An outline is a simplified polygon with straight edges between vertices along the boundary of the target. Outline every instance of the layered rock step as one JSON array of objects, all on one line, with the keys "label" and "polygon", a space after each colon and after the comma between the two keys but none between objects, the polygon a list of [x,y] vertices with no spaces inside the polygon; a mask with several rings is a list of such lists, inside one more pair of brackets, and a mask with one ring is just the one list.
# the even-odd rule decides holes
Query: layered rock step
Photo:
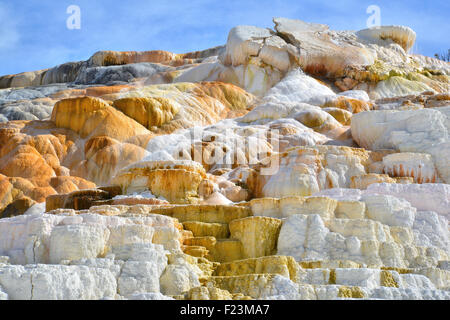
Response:
[{"label": "layered rock step", "polygon": [[[220,264],[215,270],[212,276],[205,285],[209,287],[213,286],[234,293],[238,292],[256,298],[275,299],[277,289],[286,294],[286,288],[292,286],[290,294],[300,296],[304,299],[342,299],[346,298],[361,299],[384,299],[394,296],[410,299],[448,299],[448,287],[439,287],[422,274],[423,270],[398,270],[355,268],[350,265],[344,268],[336,268],[332,269],[316,267],[322,263],[296,263],[292,257],[280,256],[269,256],[260,258],[249,259]],[[283,285],[278,275],[291,280]],[[347,263],[341,261],[337,263],[342,265]],[[336,264],[332,262],[325,262],[324,264]],[[315,264],[316,268],[310,268]],[[446,279],[450,274],[447,272]],[[306,270],[303,266],[307,266]]]},{"label": "layered rock step", "polygon": [[[273,292],[273,274],[277,274],[306,289],[311,298],[361,298],[412,297],[445,298],[445,294],[438,291],[448,289],[450,280],[449,273],[445,268],[448,263],[448,257],[444,250],[445,243],[435,242],[439,247],[416,246],[412,228],[419,217],[414,208],[392,196],[365,196],[358,200],[338,200],[324,196],[306,197],[268,198],[256,199],[238,206],[204,205],[142,205],[138,207],[122,206],[95,206],[90,209],[94,212],[112,214],[135,213],[132,215],[160,215],[172,217],[184,231],[180,231],[180,242],[182,250],[196,259],[206,259],[217,263],[201,281],[203,287],[173,298],[180,299],[191,297],[254,298],[269,297],[268,292]],[[254,292],[245,288],[245,281],[261,281],[264,290]],[[307,224],[296,226],[295,236],[285,232],[301,221]],[[301,255],[289,248],[297,238],[300,242],[293,247],[299,247]],[[313,241],[299,238],[305,230],[307,237],[315,237]],[[341,247],[341,251],[327,251],[327,245],[335,250]],[[285,252],[292,256],[271,256]]]},{"label": "layered rock step", "polygon": [[402,26],[386,26],[354,32],[332,30],[326,25],[275,17],[273,30],[251,26],[238,26],[230,30],[225,46],[184,54],[156,51],[132,52],[99,51],[86,61],[66,63],[51,69],[0,77],[0,299],[450,299],[449,257],[450,239],[448,224],[450,209],[449,165],[450,63],[408,52],[417,37],[412,29]]},{"label": "layered rock step", "polygon": [[262,217],[254,217],[250,209],[245,206],[213,206],[196,205],[192,206],[185,206],[163,207],[152,210],[152,213],[168,215],[176,219],[182,223],[185,229],[192,232],[193,237],[185,239],[184,244],[187,246],[184,251],[195,256],[206,257],[212,261],[225,262],[246,258],[263,256],[275,253],[276,249],[276,244],[281,224],[280,220],[274,218]]},{"label": "layered rock step", "polygon": [[[325,255],[320,261],[295,254],[291,256],[282,255],[284,229],[289,228],[290,219],[297,218],[328,221],[321,228],[329,228],[329,233],[340,233],[357,241],[384,244],[388,238],[393,237],[387,244],[401,246],[412,240],[399,235],[408,234],[408,228],[385,225],[374,219],[383,219],[383,214],[372,208],[372,201],[336,200],[326,197],[294,198],[285,199],[260,199],[241,206],[165,205],[139,205],[93,206],[89,210],[57,209],[42,217],[30,215],[16,218],[17,222],[30,220],[42,221],[41,249],[34,249],[32,255],[28,255],[27,245],[15,244],[1,251],[16,257],[11,262],[27,261],[56,262],[63,261],[67,265],[86,265],[88,256],[92,262],[120,266],[125,260],[124,271],[116,284],[119,296],[131,296],[158,288],[149,282],[147,286],[137,287],[124,278],[127,273],[136,278],[139,268],[147,268],[144,262],[154,257],[147,243],[161,243],[167,250],[182,249],[190,255],[179,254],[168,254],[168,266],[160,273],[159,288],[165,295],[178,299],[200,298],[219,299],[331,299],[350,298],[383,299],[390,298],[405,299],[409,298],[446,299],[450,280],[448,266],[444,256],[432,256],[424,260],[430,249],[425,247],[424,256],[421,260],[413,259],[397,260],[380,256],[389,263],[379,262],[369,266],[354,255],[348,260],[329,260],[325,249],[320,251]],[[4,263],[0,274],[9,275],[16,266]],[[261,212],[261,205],[266,207],[265,213],[276,216],[282,219],[255,215]],[[80,243],[72,249],[60,247],[67,241]],[[402,220],[382,220],[386,223],[408,223],[404,215]],[[102,228],[86,225],[90,220],[107,226]],[[327,230],[320,228],[311,235],[319,236]],[[347,225],[352,222],[357,222],[361,231]],[[5,229],[11,227],[9,220],[4,220]],[[10,278],[4,278],[1,286],[6,286]],[[289,240],[297,239],[299,235],[290,235]],[[434,254],[446,255],[434,248]],[[311,249],[307,244],[302,250],[306,252]],[[151,223],[148,228],[140,223]],[[371,237],[375,240],[358,240]],[[335,216],[354,217],[342,219]],[[117,221],[124,221],[116,227]],[[345,228],[339,228],[343,221]],[[315,246],[323,242],[315,241]],[[379,230],[372,234],[370,230]],[[301,235],[301,228],[296,231]]]}]

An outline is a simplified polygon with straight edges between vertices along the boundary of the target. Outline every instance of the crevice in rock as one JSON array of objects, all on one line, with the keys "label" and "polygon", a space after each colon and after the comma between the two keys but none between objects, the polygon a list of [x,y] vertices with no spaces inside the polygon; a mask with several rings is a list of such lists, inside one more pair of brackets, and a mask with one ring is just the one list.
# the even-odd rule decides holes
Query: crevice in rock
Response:
[{"label": "crevice in rock", "polygon": [[33,243],[33,249],[32,247],[33,251],[33,263],[37,263],[36,258],[36,251],[35,253],[36,244],[38,241],[38,240],[36,237]]},{"label": "crevice in rock", "polygon": [[33,275],[34,274],[30,273],[30,279],[31,289],[31,293],[30,293],[31,295],[30,300],[33,300],[34,298],[34,288],[33,279]]},{"label": "crevice in rock", "polygon": [[118,295],[121,295],[119,287],[119,280],[122,274],[125,263],[125,260],[120,266],[120,271],[117,277],[116,278],[116,291]]}]

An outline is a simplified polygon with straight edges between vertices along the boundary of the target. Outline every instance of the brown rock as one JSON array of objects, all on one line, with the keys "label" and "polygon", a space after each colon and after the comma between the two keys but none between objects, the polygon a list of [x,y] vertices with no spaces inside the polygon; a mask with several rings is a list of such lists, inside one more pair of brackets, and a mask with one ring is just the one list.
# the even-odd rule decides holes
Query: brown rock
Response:
[{"label": "brown rock", "polygon": [[94,205],[94,202],[109,199],[110,197],[109,193],[103,190],[97,189],[86,189],[88,190],[75,191],[71,193],[67,194],[59,195],[54,195],[47,198],[46,203],[46,212],[57,209],[62,208],[66,209],[85,210],[89,208]]},{"label": "brown rock", "polygon": [[6,207],[3,211],[0,211],[0,218],[7,218],[19,215],[21,215],[26,212],[32,206],[37,203],[31,199],[27,197],[22,198],[14,201],[7,206]]},{"label": "brown rock", "polygon": [[113,106],[141,124],[150,130],[154,126],[159,127],[172,120],[179,110],[180,106],[179,104],[166,98],[160,97],[139,98],[133,97],[131,98],[126,98],[115,100]]},{"label": "brown rock", "polygon": [[198,193],[199,185],[206,177],[206,173],[203,167],[198,163],[191,161],[149,161],[147,162],[141,162],[120,171],[112,180],[113,185],[120,185],[124,193],[129,193],[148,190],[157,197],[163,197],[172,203],[195,203],[199,201]]},{"label": "brown rock", "polygon": [[230,200],[234,202],[239,202],[246,201],[250,199],[250,195],[249,191],[239,186],[233,186],[225,189],[225,196]]},{"label": "brown rock", "polygon": [[107,136],[111,138],[123,141],[136,135],[145,134],[149,132],[141,125],[121,112],[110,106],[103,99],[88,97],[72,98],[62,100],[55,104],[52,114],[51,119],[57,127],[70,129],[77,133],[83,138],[90,138],[98,136]]},{"label": "brown rock", "polygon": [[396,180],[390,177],[386,174],[379,174],[371,173],[369,174],[362,175],[358,176],[355,176],[351,177],[351,181],[350,186],[351,188],[360,189],[367,189],[368,186],[375,183],[396,183]]},{"label": "brown rock", "polygon": [[204,179],[200,184],[198,189],[198,193],[200,197],[206,198],[212,194],[214,190],[214,186],[212,182],[210,180]]},{"label": "brown rock", "polygon": [[8,205],[8,204],[12,202],[13,198],[12,194],[11,194],[13,187],[13,186],[8,180],[5,176],[0,174],[0,211]]}]

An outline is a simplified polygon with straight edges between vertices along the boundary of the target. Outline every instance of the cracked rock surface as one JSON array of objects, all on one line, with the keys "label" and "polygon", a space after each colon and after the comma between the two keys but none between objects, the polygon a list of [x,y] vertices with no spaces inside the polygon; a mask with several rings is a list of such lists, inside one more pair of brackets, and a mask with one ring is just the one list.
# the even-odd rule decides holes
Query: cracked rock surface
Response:
[{"label": "cracked rock surface", "polygon": [[67,63],[48,69],[0,77],[0,300],[249,300],[411,299],[450,300],[450,236],[449,232],[450,202],[450,64],[437,59],[409,53],[417,35],[409,27],[396,25],[357,31],[331,30],[327,25],[275,17],[273,29],[242,25],[231,28],[225,45],[205,50],[181,54],[162,51],[99,51],[85,61]]}]

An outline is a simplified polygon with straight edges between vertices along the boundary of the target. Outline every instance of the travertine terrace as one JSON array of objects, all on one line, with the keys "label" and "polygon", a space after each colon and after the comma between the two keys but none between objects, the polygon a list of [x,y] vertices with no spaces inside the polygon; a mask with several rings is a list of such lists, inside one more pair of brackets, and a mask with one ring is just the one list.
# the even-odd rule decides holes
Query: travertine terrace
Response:
[{"label": "travertine terrace", "polygon": [[274,17],[272,29],[240,25],[230,30],[226,45],[182,55],[163,51],[130,52],[99,51],[86,61],[70,62],[48,69],[0,77],[0,299],[178,299],[264,299],[315,300],[338,299],[450,299],[450,242],[448,222],[450,217],[450,64],[441,60],[409,53],[417,34],[407,26],[387,26],[357,31],[335,31],[325,25]]}]

